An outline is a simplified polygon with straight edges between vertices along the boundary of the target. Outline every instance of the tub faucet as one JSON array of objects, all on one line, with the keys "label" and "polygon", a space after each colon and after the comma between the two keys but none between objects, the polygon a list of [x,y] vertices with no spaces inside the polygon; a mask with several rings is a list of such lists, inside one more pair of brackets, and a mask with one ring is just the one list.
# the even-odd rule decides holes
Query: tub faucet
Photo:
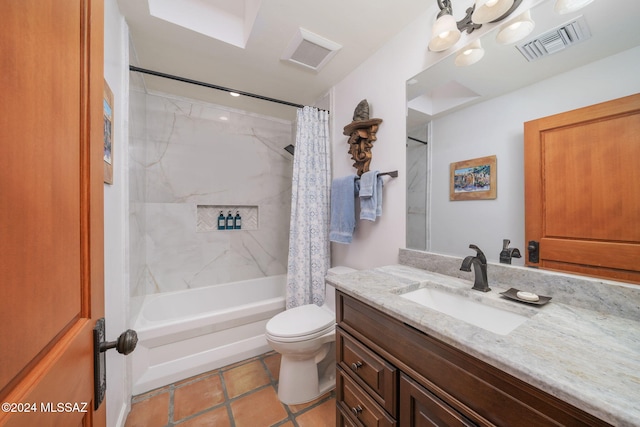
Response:
[{"label": "tub faucet", "polygon": [[471,271],[470,267],[473,263],[475,278],[472,289],[484,292],[487,292],[491,290],[488,285],[487,270],[487,263],[486,258],[482,251],[474,244],[470,244],[469,248],[473,249],[477,252],[477,256],[468,256],[464,259],[460,268],[461,271]]}]

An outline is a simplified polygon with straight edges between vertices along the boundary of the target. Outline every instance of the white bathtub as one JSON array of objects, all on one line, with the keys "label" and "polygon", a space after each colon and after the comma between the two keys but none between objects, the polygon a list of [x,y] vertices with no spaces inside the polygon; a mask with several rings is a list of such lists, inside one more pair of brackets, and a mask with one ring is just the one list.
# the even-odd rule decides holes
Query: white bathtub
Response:
[{"label": "white bathtub", "polygon": [[211,370],[261,354],[270,350],[264,335],[265,327],[268,320],[285,309],[286,274],[205,287],[145,296],[134,326],[139,338],[137,347],[132,354],[133,395],[137,395],[156,388]]}]

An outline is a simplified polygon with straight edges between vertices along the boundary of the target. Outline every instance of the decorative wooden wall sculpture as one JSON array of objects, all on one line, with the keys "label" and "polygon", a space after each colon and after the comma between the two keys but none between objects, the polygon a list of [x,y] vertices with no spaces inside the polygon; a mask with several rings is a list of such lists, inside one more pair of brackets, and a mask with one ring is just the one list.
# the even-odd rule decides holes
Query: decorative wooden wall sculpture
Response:
[{"label": "decorative wooden wall sculpture", "polygon": [[348,136],[349,152],[355,163],[353,165],[357,170],[357,175],[360,176],[364,173],[369,171],[369,167],[372,159],[372,152],[373,142],[377,140],[376,135],[379,125],[383,120],[378,118],[369,119],[369,105],[366,98],[359,103],[354,112],[353,122],[344,127],[343,134]]}]

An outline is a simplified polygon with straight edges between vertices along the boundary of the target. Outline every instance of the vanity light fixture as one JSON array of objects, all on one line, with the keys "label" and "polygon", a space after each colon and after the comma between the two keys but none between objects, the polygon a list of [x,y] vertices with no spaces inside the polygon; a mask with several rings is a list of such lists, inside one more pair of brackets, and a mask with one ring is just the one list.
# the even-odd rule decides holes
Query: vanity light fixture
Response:
[{"label": "vanity light fixture", "polygon": [[511,44],[523,39],[532,32],[535,27],[535,23],[531,18],[531,14],[530,10],[527,10],[512,21],[506,24],[501,28],[496,37],[496,41],[501,44]]},{"label": "vanity light fixture", "polygon": [[483,57],[485,52],[481,45],[479,38],[464,48],[460,50],[456,56],[455,61],[455,66],[468,66],[473,64],[479,61]]},{"label": "vanity light fixture", "polygon": [[472,17],[473,22],[481,24],[492,22],[504,18],[506,13],[511,9],[514,3],[514,0],[476,0]]},{"label": "vanity light fixture", "polygon": [[522,2],[522,0],[476,0],[473,6],[466,10],[466,16],[461,20],[456,22],[453,16],[451,0],[436,0],[440,10],[432,30],[432,37],[429,43],[429,50],[436,52],[445,51],[457,43],[461,36],[461,32],[465,31],[469,34],[478,29],[485,23],[490,22],[498,22],[508,17]]},{"label": "vanity light fixture", "polygon": [[554,7],[555,12],[559,14],[564,14],[573,12],[591,3],[594,0],[557,0]]},{"label": "vanity light fixture", "polygon": [[440,11],[437,16],[437,18],[432,30],[432,37],[428,46],[430,51],[438,52],[446,50],[453,46],[461,37],[461,33],[457,26],[456,22],[452,15],[451,0],[437,0]]}]

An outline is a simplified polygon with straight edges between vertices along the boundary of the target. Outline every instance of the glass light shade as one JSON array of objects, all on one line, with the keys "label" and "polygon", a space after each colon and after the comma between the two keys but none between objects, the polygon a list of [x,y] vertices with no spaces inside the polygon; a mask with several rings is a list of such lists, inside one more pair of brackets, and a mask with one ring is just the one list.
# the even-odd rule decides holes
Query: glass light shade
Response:
[{"label": "glass light shade", "polygon": [[475,0],[475,9],[472,15],[472,21],[477,24],[483,24],[494,21],[504,15],[512,6],[515,0]]},{"label": "glass light shade", "polygon": [[520,15],[514,20],[501,28],[496,37],[496,41],[501,44],[511,44],[523,39],[532,32],[535,27],[535,23],[531,18],[531,14],[529,10]]},{"label": "glass light shade", "polygon": [[476,40],[470,44],[459,51],[454,61],[456,66],[466,66],[471,65],[479,61],[483,57],[485,52],[481,45],[480,40]]},{"label": "glass light shade", "polygon": [[435,23],[432,32],[432,38],[429,44],[429,50],[437,52],[446,50],[455,44],[460,39],[461,35],[460,31],[458,30],[456,22],[452,15],[446,14],[438,18]]},{"label": "glass light shade", "polygon": [[556,13],[560,14],[564,14],[572,12],[577,10],[591,3],[594,0],[557,0],[554,9]]}]

